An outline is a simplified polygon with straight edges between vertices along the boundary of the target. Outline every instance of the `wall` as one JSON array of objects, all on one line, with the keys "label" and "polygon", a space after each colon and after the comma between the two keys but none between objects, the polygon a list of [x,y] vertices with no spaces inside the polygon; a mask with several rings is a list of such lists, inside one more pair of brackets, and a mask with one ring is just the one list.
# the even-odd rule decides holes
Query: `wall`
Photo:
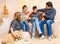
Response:
[{"label": "wall", "polygon": [[[3,8],[2,8],[5,3],[7,6],[7,10],[8,8],[9,14],[8,23],[11,24],[10,23],[13,18],[13,16],[16,11],[20,11],[21,12],[22,11],[22,7],[23,5],[27,5],[30,12],[31,10],[32,12],[32,8],[35,4],[38,8],[44,8],[45,7],[45,3],[48,1],[52,1],[54,5],[55,9],[56,7],[57,12],[55,20],[56,21],[55,24],[55,29],[60,29],[59,27],[60,25],[60,20],[59,22],[60,18],[59,19],[60,15],[59,17],[60,13],[60,9],[59,4],[60,4],[60,0],[56,1],[58,0],[33,0],[35,1],[29,0],[31,1],[27,0],[0,0],[0,14],[3,10]],[[7,33],[8,31],[7,32],[8,28],[4,27],[7,29],[2,28],[2,30],[1,29],[0,34],[1,32],[2,31],[5,30],[3,31]],[[4,25],[11,26],[9,25],[6,24]],[[3,34],[4,34],[4,33],[3,33]]]}]

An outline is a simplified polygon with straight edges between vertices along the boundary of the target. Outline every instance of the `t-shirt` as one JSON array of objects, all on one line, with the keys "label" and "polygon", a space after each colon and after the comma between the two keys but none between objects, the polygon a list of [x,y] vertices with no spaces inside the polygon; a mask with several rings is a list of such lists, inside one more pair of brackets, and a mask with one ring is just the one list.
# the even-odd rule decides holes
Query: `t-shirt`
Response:
[{"label": "t-shirt", "polygon": [[21,13],[22,19],[22,21],[27,21],[27,17],[25,13],[23,12]]},{"label": "t-shirt", "polygon": [[30,14],[31,19],[34,19],[35,17],[38,18],[39,21],[41,19],[41,15],[38,13],[34,13],[32,12],[31,16]]},{"label": "t-shirt", "polygon": [[13,20],[10,25],[10,29],[12,27],[14,31],[19,30],[20,30],[20,26],[18,21],[17,20]]}]

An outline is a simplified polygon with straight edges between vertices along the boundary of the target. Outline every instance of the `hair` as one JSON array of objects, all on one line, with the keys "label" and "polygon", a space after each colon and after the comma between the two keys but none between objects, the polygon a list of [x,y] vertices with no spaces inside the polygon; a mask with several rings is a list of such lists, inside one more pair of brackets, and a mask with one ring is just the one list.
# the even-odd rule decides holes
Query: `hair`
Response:
[{"label": "hair", "polygon": [[21,19],[21,13],[19,12],[15,12],[14,15],[14,19],[20,21]]},{"label": "hair", "polygon": [[28,6],[24,5],[23,5],[22,9],[23,9]]},{"label": "hair", "polygon": [[53,7],[52,1],[51,3],[50,1],[46,3],[47,6],[52,7]]},{"label": "hair", "polygon": [[33,10],[38,8],[36,7],[38,6],[33,6],[32,10],[33,8]]}]

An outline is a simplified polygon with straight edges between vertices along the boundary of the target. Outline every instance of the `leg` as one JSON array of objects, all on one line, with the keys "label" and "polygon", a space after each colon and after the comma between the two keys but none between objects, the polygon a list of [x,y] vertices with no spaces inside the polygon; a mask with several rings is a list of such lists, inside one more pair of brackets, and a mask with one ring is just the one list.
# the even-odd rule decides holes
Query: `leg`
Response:
[{"label": "leg", "polygon": [[22,22],[20,22],[20,27],[24,32],[24,23]]},{"label": "leg", "polygon": [[40,25],[39,23],[40,27],[41,31],[42,31],[42,35],[44,35],[44,24],[47,22],[45,21],[40,21]]},{"label": "leg", "polygon": [[48,36],[51,36],[52,34],[52,23],[55,21],[51,20],[47,20],[46,24],[47,26]]},{"label": "leg", "polygon": [[40,39],[44,39],[44,24],[47,22],[45,21],[40,21],[40,28],[42,32],[41,37]]},{"label": "leg", "polygon": [[47,26],[47,30],[49,38],[47,39],[51,40],[52,34],[52,23],[54,23],[54,21],[52,20],[47,20],[46,24]]},{"label": "leg", "polygon": [[36,26],[34,21],[32,24],[32,40],[35,36],[35,30]]},{"label": "leg", "polygon": [[29,32],[30,27],[29,26],[28,22],[26,21],[24,22],[26,31]]},{"label": "leg", "polygon": [[38,19],[35,20],[37,28],[37,29],[40,35],[42,33],[40,28]]}]

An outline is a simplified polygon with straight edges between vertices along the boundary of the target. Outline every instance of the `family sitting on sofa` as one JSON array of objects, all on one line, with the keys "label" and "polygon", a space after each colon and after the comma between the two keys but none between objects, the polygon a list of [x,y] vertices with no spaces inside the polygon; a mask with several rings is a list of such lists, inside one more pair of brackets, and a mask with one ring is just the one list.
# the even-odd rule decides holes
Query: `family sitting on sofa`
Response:
[{"label": "family sitting on sofa", "polygon": [[[19,38],[19,34],[16,33],[16,31],[19,31],[19,30],[24,32],[25,31],[30,33],[30,25],[29,25],[29,22],[31,22],[32,26],[31,28],[32,28],[32,39],[34,39],[35,37],[36,28],[39,34],[41,40],[45,38],[45,35],[44,35],[44,24],[46,24],[47,27],[47,35],[48,35],[48,40],[51,40],[52,38],[53,31],[52,31],[52,25],[54,23],[54,19],[56,14],[56,9],[53,6],[52,2],[48,2],[46,3],[46,8],[42,9],[38,9],[37,6],[33,6],[33,8],[32,8],[32,12],[29,14],[29,12],[27,12],[27,9],[28,7],[25,5],[22,7],[22,12],[16,12],[14,13],[14,18],[13,21],[11,22],[10,29],[9,29],[9,33],[11,33],[15,38]],[[29,19],[29,18],[31,18]],[[29,22],[28,21],[29,20]],[[29,14],[29,15],[28,15]]]}]

